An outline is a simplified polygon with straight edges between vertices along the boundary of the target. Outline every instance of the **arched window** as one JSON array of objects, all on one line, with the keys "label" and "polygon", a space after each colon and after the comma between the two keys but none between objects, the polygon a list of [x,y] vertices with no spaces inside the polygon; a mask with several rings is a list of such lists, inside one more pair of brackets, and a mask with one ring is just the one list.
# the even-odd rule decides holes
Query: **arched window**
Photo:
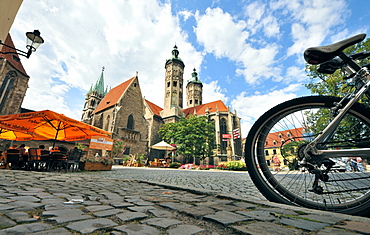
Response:
[{"label": "arched window", "polygon": [[109,130],[110,120],[110,115],[108,115],[106,119],[106,126],[105,130],[109,131],[107,130]]},{"label": "arched window", "polygon": [[223,117],[220,121],[220,128],[221,136],[220,134],[221,140],[221,153],[224,154],[226,153],[227,141],[222,141],[222,134],[227,134],[227,123],[225,119]]},{"label": "arched window", "polygon": [[128,116],[127,129],[134,130],[134,120],[133,115],[130,115]]}]

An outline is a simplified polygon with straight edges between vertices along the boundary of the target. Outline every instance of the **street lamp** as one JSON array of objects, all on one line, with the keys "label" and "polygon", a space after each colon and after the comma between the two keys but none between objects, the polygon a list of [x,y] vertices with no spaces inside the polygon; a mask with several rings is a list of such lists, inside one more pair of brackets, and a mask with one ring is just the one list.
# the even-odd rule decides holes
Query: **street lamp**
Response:
[{"label": "street lamp", "polygon": [[34,53],[38,47],[42,44],[44,43],[44,39],[40,36],[40,32],[37,30],[32,31],[34,32],[27,32],[26,35],[27,39],[27,43],[26,48],[29,50],[26,52],[20,50],[5,44],[0,40],[0,44],[7,47],[15,50],[17,52],[2,52],[0,51],[1,54],[15,54],[24,56],[27,58],[29,58],[33,51]]}]

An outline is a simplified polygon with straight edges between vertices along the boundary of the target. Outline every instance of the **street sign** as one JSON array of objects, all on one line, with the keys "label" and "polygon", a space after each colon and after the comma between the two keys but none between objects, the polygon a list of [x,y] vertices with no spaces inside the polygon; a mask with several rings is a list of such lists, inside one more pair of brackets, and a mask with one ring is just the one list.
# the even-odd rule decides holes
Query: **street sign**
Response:
[{"label": "street sign", "polygon": [[234,129],[233,132],[233,138],[235,139],[239,139],[240,137],[240,129],[238,128],[236,129]]},{"label": "street sign", "polygon": [[230,134],[222,134],[222,138],[225,139],[233,138],[232,137],[232,135]]}]

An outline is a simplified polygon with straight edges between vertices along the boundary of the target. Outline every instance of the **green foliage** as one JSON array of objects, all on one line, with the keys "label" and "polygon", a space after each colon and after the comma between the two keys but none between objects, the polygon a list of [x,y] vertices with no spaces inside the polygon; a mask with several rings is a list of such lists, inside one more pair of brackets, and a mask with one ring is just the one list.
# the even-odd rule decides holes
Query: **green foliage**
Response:
[{"label": "green foliage", "polygon": [[167,142],[176,144],[178,154],[187,156],[191,156],[199,158],[202,160],[212,155],[212,151],[215,147],[215,130],[214,123],[208,121],[207,117],[197,117],[191,116],[187,118],[182,117],[178,122],[165,124],[162,127],[159,131],[161,138]]},{"label": "green foliage", "polygon": [[81,150],[86,151],[88,147],[81,143],[75,143],[75,146],[73,147],[77,147],[76,148]]},{"label": "green foliage", "polygon": [[244,162],[240,161],[228,161],[226,164],[226,166],[228,169],[237,171],[246,170],[246,164]]},{"label": "green foliage", "polygon": [[[308,84],[305,84],[305,87],[310,90],[312,94],[323,95],[338,96],[342,97],[353,87],[347,86],[347,82],[343,78],[347,75],[339,69],[332,74],[326,74],[318,73],[317,71],[318,65],[306,65],[306,72],[310,80]],[[370,51],[370,40],[368,37],[365,41],[350,47],[343,51],[349,55],[360,52],[365,51]],[[370,62],[368,58],[357,62],[362,65]],[[360,102],[369,103],[368,97],[363,97]]]},{"label": "green foliage", "polygon": [[112,154],[114,155],[112,156],[116,156],[123,155],[125,147],[125,146],[122,140],[118,138],[119,139],[115,139],[114,141]]},{"label": "green foliage", "polygon": [[182,164],[178,162],[172,162],[171,164],[170,162],[169,168],[179,168]]},{"label": "green foliage", "polygon": [[[306,65],[306,71],[310,81],[310,82],[304,86],[310,90],[312,94],[342,97],[353,89],[353,86],[349,85],[346,80],[342,79],[347,75],[343,71],[339,70],[336,71],[332,74],[322,74],[317,72],[318,65]],[[353,117],[346,115],[345,119],[342,121],[340,126],[333,137],[333,141],[340,141],[352,138],[356,138],[360,139],[370,135],[370,133],[364,133],[362,125],[355,125],[356,121]],[[319,110],[321,111],[310,113],[305,113],[307,120],[306,132],[315,133],[319,133],[326,127],[330,120],[329,117],[330,110]],[[364,51],[370,51],[370,39],[367,39],[363,42],[359,43],[344,50],[347,55],[350,55]],[[369,97],[363,96],[358,102],[370,105]],[[369,63],[369,58],[367,58],[357,62],[361,65]],[[334,143],[331,147],[335,147]],[[356,136],[353,134],[357,132]]]}]

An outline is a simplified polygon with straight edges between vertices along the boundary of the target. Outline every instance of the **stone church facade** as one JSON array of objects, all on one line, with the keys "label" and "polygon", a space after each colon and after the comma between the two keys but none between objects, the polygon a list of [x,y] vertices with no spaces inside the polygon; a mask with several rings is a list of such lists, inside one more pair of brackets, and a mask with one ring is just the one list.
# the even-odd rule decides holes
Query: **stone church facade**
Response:
[{"label": "stone church facade", "polygon": [[84,108],[82,114],[82,121],[98,127],[113,133],[113,138],[122,140],[126,149],[125,154],[143,154],[151,160],[154,158],[161,158],[164,153],[149,147],[161,141],[158,131],[163,124],[177,121],[181,117],[185,117],[190,115],[201,116],[207,116],[209,120],[215,123],[216,137],[216,142],[220,147],[218,151],[215,151],[215,158],[210,160],[207,164],[216,164],[220,161],[231,160],[232,156],[242,156],[241,138],[225,138],[225,134],[232,135],[234,130],[240,131],[240,119],[235,112],[231,112],[229,108],[220,100],[204,104],[202,101],[203,85],[199,79],[195,69],[192,74],[186,85],[186,100],[187,108],[183,109],[184,81],[184,71],[185,65],[179,56],[179,52],[176,44],[172,51],[172,56],[165,63],[165,77],[164,81],[165,91],[163,108],[143,98],[140,87],[138,74],[126,81],[108,91],[104,89],[103,70],[95,86],[92,86],[86,96]]},{"label": "stone church facade", "polygon": [[[28,87],[28,82],[30,77],[27,74],[24,68],[18,55],[14,54],[0,54],[0,115],[16,114],[21,112],[21,106]],[[12,47],[16,47],[15,46],[9,33],[4,43]],[[15,52],[15,50],[5,46],[1,48],[1,52],[5,53],[10,52]]]}]

